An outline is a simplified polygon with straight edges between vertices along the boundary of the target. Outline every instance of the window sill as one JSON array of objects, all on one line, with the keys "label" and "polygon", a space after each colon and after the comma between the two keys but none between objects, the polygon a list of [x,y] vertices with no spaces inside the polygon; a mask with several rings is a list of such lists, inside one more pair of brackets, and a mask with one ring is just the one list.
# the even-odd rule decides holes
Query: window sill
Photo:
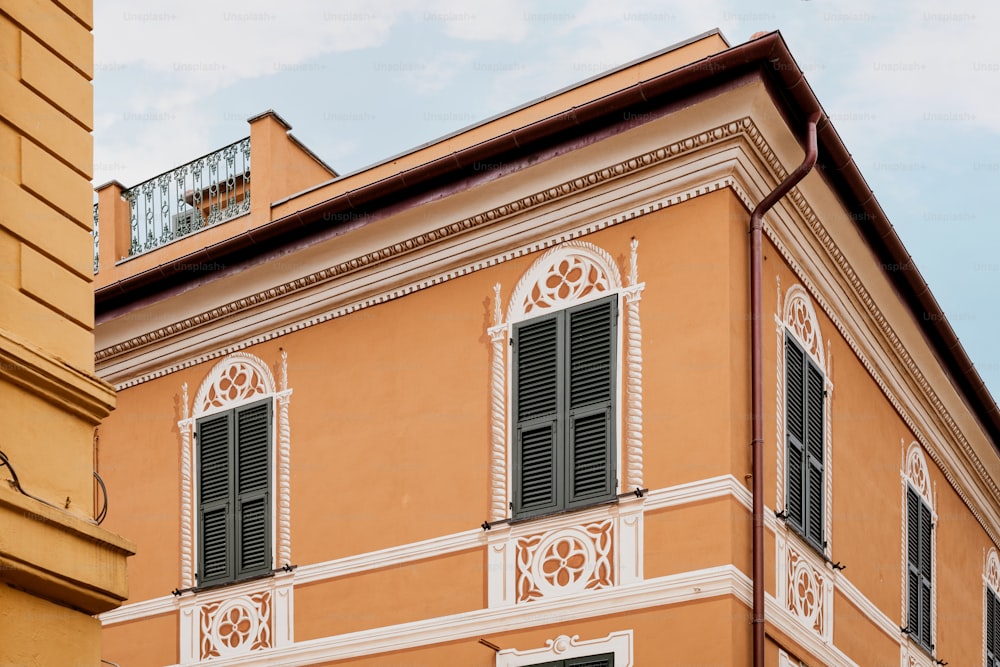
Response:
[{"label": "window sill", "polygon": [[820,545],[809,538],[794,524],[786,519],[778,517],[789,531],[798,537],[802,544],[806,546],[816,553],[823,561],[829,564],[833,562],[827,555],[826,550],[826,543]]},{"label": "window sill", "polygon": [[618,504],[620,497],[599,501],[592,503],[545,513],[519,517],[511,517],[506,520],[507,524],[513,526],[533,521],[555,517],[584,511],[607,505],[614,505]]},{"label": "window sill", "polygon": [[211,591],[274,577],[277,572],[283,571],[279,569],[227,581],[198,586],[193,587],[184,591],[180,591],[180,593],[189,592],[196,594],[204,592]]}]

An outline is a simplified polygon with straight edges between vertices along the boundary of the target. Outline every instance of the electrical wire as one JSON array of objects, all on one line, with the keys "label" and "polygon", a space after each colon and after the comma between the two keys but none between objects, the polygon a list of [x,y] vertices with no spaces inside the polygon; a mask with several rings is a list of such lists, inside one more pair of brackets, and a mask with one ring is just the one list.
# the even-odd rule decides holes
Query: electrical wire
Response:
[{"label": "electrical wire", "polygon": [[[18,477],[6,454],[0,449],[0,467],[7,466],[13,479],[8,481],[12,487],[23,495],[51,507],[61,511],[66,509],[27,492],[21,485]],[[106,501],[105,503],[105,514],[106,512]],[[105,502],[107,497],[105,494]],[[103,488],[103,482],[101,484]]]}]

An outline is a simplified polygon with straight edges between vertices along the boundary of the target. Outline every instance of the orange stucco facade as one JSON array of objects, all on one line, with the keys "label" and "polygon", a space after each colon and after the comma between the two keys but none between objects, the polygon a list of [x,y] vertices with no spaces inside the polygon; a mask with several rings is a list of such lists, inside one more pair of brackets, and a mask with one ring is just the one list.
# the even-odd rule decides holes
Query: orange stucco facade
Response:
[{"label": "orange stucco facade", "polygon": [[[118,409],[100,428],[100,469],[121,507],[107,525],[136,539],[128,605],[102,616],[106,659],[133,667],[172,665],[533,665],[611,653],[613,665],[750,665],[752,608],[749,249],[747,233],[752,207],[800,162],[803,150],[766,86],[753,76],[611,133],[509,167],[503,177],[458,180],[439,195],[401,190],[384,206],[364,188],[628,86],[725,53],[729,47],[714,33],[640,63],[359,174],[310,183],[250,207],[266,217],[231,220],[125,262],[98,276],[97,371],[118,389]],[[765,664],[883,665],[978,664],[984,652],[984,598],[1000,515],[997,445],[957,389],[860,233],[840,192],[814,172],[764,220],[763,295]],[[538,516],[517,516],[519,431],[514,371],[522,323],[593,303],[596,297],[613,297],[608,455],[613,490],[597,502]],[[208,419],[269,400],[266,571],[205,586]],[[821,544],[812,543],[790,521],[786,336],[802,347],[822,374]],[[906,488],[920,492],[934,514],[931,649],[907,634]],[[282,235],[188,287],[182,275],[163,285],[142,276],[154,266],[201,261],[197,250],[250,229],[275,230],[293,219],[306,230],[285,245]],[[277,153],[265,160],[253,154],[255,198],[261,170],[282,171]],[[351,215],[322,207],[347,191],[358,198]],[[101,209],[119,205],[102,189]],[[283,154],[292,162],[312,159],[304,152]]]}]

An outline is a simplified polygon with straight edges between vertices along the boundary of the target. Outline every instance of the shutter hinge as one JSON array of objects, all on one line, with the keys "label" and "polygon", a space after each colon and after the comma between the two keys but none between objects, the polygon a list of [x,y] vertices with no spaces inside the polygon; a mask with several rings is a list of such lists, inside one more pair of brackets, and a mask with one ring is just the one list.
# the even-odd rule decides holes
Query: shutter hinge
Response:
[{"label": "shutter hinge", "polygon": [[513,501],[509,502],[509,509],[512,510],[513,510]]},{"label": "shutter hinge", "polygon": [[508,339],[508,343],[512,348],[514,340],[513,336]]}]

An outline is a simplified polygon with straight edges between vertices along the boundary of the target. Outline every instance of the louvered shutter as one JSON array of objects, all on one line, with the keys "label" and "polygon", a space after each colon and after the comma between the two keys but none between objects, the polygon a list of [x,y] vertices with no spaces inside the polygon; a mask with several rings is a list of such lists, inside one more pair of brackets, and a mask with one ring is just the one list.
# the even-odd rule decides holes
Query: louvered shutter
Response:
[{"label": "louvered shutter", "polygon": [[806,369],[806,397],[805,414],[807,463],[806,468],[806,519],[805,536],[820,549],[825,549],[824,528],[824,376],[811,361],[807,360]]},{"label": "louvered shutter", "polygon": [[271,467],[270,463],[271,421],[271,399],[235,409],[236,435],[236,496],[237,510],[236,533],[236,576],[241,577],[271,570],[270,489]]},{"label": "louvered shutter", "polygon": [[234,538],[232,527],[233,501],[232,497],[233,467],[232,457],[233,447],[233,415],[231,411],[197,421],[197,435],[199,487],[199,547],[198,584],[202,586],[228,580],[233,576],[232,564],[233,560]]},{"label": "louvered shutter", "polygon": [[806,526],[804,513],[806,488],[805,479],[806,463],[804,415],[805,411],[805,393],[804,370],[806,363],[805,353],[791,337],[786,334],[785,345],[786,425],[787,473],[787,498],[785,511],[788,522],[801,531]]},{"label": "louvered shutter", "polygon": [[602,655],[581,658],[569,659],[565,661],[565,667],[614,667],[614,654],[606,654]]},{"label": "louvered shutter", "polygon": [[1000,600],[992,589],[987,588],[986,599],[986,614],[987,618],[986,627],[987,667],[1000,667]]},{"label": "louvered shutter", "polygon": [[615,490],[614,457],[612,452],[615,387],[615,330],[617,297],[567,310],[566,336],[568,353],[567,382],[567,418],[569,434],[567,472],[567,507],[578,506],[613,498]]},{"label": "louvered shutter", "polygon": [[907,487],[907,589],[908,627],[911,637],[927,648],[933,648],[931,633],[932,565],[932,525],[930,508],[919,496],[913,488]]},{"label": "louvered shutter", "polygon": [[920,626],[920,642],[930,649],[933,645],[931,634],[931,607],[932,583],[931,579],[932,573],[931,561],[932,551],[932,523],[929,505],[921,501],[920,506],[920,612],[921,619]]},{"label": "louvered shutter", "polygon": [[913,489],[907,488],[907,606],[908,612],[907,627],[912,636],[916,639],[919,632],[920,622],[920,605],[919,601],[920,579],[920,499]]},{"label": "louvered shutter", "polygon": [[513,461],[514,471],[513,515],[518,518],[553,511],[561,507],[562,483],[557,471],[562,467],[560,412],[563,378],[561,371],[563,353],[560,343],[562,336],[562,313],[556,313],[516,325],[514,331],[514,418],[516,426],[516,438]]}]

